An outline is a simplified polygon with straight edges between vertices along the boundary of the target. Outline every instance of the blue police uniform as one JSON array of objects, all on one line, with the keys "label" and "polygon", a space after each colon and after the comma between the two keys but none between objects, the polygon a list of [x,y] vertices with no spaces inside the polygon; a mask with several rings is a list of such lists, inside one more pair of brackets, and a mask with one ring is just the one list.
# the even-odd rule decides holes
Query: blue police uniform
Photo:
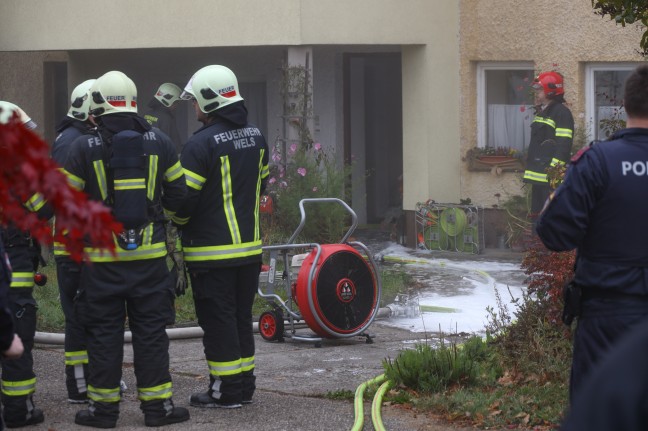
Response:
[{"label": "blue police uniform", "polygon": [[570,396],[572,400],[586,375],[603,354],[625,334],[629,327],[648,316],[648,229],[644,228],[648,217],[648,201],[642,198],[648,188],[648,129],[630,128],[615,133],[610,140],[591,146],[574,157],[563,182],[541,214],[536,225],[537,234],[548,249],[555,251],[577,250],[574,282],[582,289],[581,311],[574,337],[574,351],[570,384]]},{"label": "blue police uniform", "polygon": [[644,431],[648,428],[648,410],[645,403],[648,398],[648,343],[648,321],[638,325],[611,350],[590,373],[560,428],[561,431],[607,431],[611,430]]}]

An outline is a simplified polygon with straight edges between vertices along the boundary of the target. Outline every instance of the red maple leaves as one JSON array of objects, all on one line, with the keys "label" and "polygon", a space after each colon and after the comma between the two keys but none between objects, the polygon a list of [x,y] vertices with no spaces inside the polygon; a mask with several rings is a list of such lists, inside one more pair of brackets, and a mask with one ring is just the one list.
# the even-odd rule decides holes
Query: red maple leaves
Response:
[{"label": "red maple leaves", "polygon": [[[49,156],[49,146],[37,135],[23,126],[16,115],[6,124],[0,124],[0,223],[5,224],[9,222],[24,230],[29,230],[36,239],[45,244],[50,244],[53,240],[64,244],[73,259],[81,261],[86,240],[94,247],[108,250],[114,252],[113,232],[121,232],[122,226],[113,217],[109,209],[99,202],[89,200],[86,194],[71,188],[60,168]],[[57,220],[57,232],[52,237],[52,230],[48,221],[41,219],[35,214],[27,211],[23,205],[36,193],[40,193],[53,209]]]}]

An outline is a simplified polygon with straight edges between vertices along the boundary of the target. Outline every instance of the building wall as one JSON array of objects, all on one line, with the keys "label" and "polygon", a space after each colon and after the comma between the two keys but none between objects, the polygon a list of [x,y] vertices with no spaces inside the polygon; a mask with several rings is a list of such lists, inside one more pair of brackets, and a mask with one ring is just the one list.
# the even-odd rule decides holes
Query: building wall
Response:
[{"label": "building wall", "polygon": [[[416,203],[432,197],[438,201],[455,202],[460,196],[459,125],[459,78],[459,3],[455,0],[284,0],[277,2],[258,0],[229,1],[225,0],[137,0],[117,0],[89,4],[81,0],[1,0],[0,5],[0,64],[13,62],[12,52],[43,51],[59,51],[70,54],[69,86],[103,71],[125,66],[134,70],[160,65],[157,70],[164,71],[170,65],[195,66],[225,61],[226,57],[195,57],[196,52],[182,49],[260,47],[286,49],[290,46],[351,46],[358,49],[393,45],[396,52],[403,51],[404,207],[412,210]],[[24,93],[21,87],[43,81],[39,61],[25,57],[34,62],[29,80],[14,78],[0,81],[0,94],[10,87]],[[332,119],[331,111],[340,110],[340,99],[320,96],[324,104],[316,106],[321,120]],[[34,91],[34,116],[44,116],[43,91]],[[326,62],[338,64],[339,58],[323,51]],[[160,57],[148,55],[159,49],[181,48],[177,52],[159,51]],[[328,80],[314,77],[326,87],[337,79],[333,76]],[[258,67],[263,72],[276,66],[271,64]],[[342,137],[339,127],[334,125],[335,137]],[[389,103],[389,88],[385,92],[385,103]],[[250,61],[259,63],[262,59],[251,57]],[[81,61],[94,58],[90,65]],[[328,73],[335,74],[338,69],[329,69]],[[277,127],[269,123],[270,132]],[[132,61],[124,64],[125,56]]]},{"label": "building wall", "polygon": [[[633,25],[624,28],[605,18],[594,14],[590,0],[544,0],[540,2],[530,2],[523,0],[461,0],[460,73],[461,78],[460,91],[460,146],[462,155],[477,143],[477,123],[476,64],[483,61],[526,61],[534,63],[536,71],[557,70],[565,76],[565,97],[574,116],[577,127],[583,128],[585,124],[584,67],[589,62],[619,62],[644,60],[637,53],[643,29]],[[485,172],[469,172],[465,161],[461,166],[461,198],[471,198],[473,202],[488,206],[495,205],[513,195],[525,194],[520,178],[523,174],[505,172],[500,176]]]}]

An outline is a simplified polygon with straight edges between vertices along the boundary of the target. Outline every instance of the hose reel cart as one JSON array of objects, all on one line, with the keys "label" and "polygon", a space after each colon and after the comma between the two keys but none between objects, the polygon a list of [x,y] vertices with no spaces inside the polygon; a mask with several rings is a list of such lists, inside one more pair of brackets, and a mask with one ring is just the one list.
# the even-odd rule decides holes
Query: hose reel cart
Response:
[{"label": "hose reel cart", "polygon": [[[302,199],[299,204],[301,222],[286,244],[265,246],[262,251],[269,254],[269,269],[261,273],[258,294],[267,300],[272,309],[261,313],[259,320],[259,332],[266,341],[283,341],[285,336],[294,340],[313,342],[319,348],[322,338],[346,338],[356,336],[366,337],[366,343],[372,343],[371,336],[364,332],[373,321],[378,311],[381,293],[381,285],[376,264],[366,246],[358,241],[347,241],[357,226],[357,215],[343,200],[335,198]],[[331,244],[306,243],[298,244],[293,243],[306,224],[304,204],[333,202],[342,206],[351,215],[351,225],[339,243]],[[298,335],[295,324],[303,320],[315,334]],[[307,254],[294,254],[303,249],[310,250]],[[287,298],[283,298],[277,293],[281,289]],[[286,331],[284,320],[289,324]]]}]

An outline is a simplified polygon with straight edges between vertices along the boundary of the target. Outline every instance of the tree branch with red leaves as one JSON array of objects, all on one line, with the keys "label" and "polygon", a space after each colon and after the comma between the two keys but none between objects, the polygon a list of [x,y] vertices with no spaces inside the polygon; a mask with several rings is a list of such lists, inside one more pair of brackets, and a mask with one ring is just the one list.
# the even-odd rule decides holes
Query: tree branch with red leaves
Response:
[{"label": "tree branch with red leaves", "polygon": [[[86,240],[93,247],[107,250],[114,253],[113,233],[121,232],[123,226],[112,217],[111,210],[99,202],[89,200],[86,194],[70,187],[66,177],[60,170],[60,166],[49,157],[49,146],[37,135],[23,126],[16,115],[6,124],[0,124],[0,224],[12,223],[21,230],[29,230],[32,236],[42,243],[50,244],[54,241],[62,243],[73,259],[80,261],[83,257]],[[52,208],[56,217],[57,230],[53,237],[50,224],[25,208],[24,204],[36,193],[40,193]]]}]

